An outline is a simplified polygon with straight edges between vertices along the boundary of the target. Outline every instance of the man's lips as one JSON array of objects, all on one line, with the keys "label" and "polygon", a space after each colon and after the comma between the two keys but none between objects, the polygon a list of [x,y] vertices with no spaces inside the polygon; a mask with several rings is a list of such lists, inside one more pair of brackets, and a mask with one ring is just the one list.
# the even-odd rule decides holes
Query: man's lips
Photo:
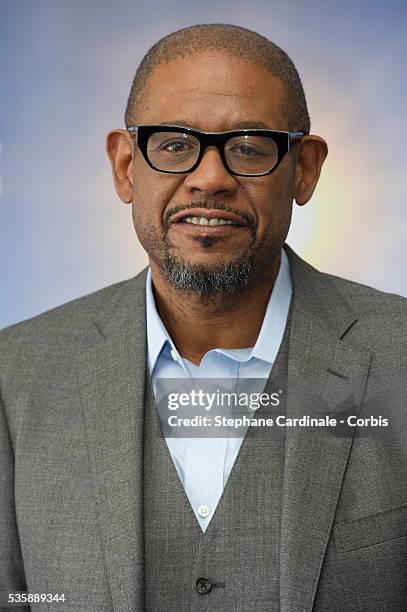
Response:
[{"label": "man's lips", "polygon": [[204,218],[209,220],[212,219],[224,219],[233,223],[235,225],[215,225],[217,226],[203,225],[189,224],[187,225],[195,228],[215,230],[215,229],[232,228],[247,226],[249,224],[240,216],[231,212],[215,209],[192,208],[178,212],[170,219],[170,225],[178,223],[186,224],[186,218],[191,217]]}]

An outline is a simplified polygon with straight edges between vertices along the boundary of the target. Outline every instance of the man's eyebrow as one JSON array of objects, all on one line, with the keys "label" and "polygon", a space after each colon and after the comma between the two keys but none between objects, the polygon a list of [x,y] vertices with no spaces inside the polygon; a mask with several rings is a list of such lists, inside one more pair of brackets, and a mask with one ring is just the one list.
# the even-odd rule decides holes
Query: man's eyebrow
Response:
[{"label": "man's eyebrow", "polygon": [[237,124],[234,128],[235,129],[272,129],[271,127],[263,122],[259,121],[244,121],[246,122],[241,122]]},{"label": "man's eyebrow", "polygon": [[187,125],[189,123],[182,120],[173,120],[171,121],[164,121],[157,124],[158,125],[166,125],[184,127],[192,127]]},{"label": "man's eyebrow", "polygon": [[[245,122],[240,122],[229,128],[229,130],[224,131],[229,131],[243,129],[273,129],[268,125],[263,122],[259,121],[243,121]],[[172,125],[180,127],[188,127],[194,129],[192,125],[188,125],[189,121],[179,120],[174,120],[168,121],[161,122],[157,125]]]}]

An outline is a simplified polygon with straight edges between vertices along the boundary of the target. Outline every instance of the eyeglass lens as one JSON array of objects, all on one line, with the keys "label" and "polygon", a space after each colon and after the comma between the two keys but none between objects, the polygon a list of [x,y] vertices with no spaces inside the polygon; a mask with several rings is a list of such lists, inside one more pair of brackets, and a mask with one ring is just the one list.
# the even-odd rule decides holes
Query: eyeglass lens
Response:
[{"label": "eyeglass lens", "polygon": [[[147,146],[148,157],[153,166],[160,170],[174,172],[186,172],[191,169],[198,159],[200,151],[200,141],[193,135],[175,131],[173,132],[155,132],[149,138]],[[225,145],[225,155],[229,168],[234,172],[251,175],[262,174],[271,170],[278,161],[278,148],[273,139],[265,136],[249,135],[240,135],[229,138]]]}]

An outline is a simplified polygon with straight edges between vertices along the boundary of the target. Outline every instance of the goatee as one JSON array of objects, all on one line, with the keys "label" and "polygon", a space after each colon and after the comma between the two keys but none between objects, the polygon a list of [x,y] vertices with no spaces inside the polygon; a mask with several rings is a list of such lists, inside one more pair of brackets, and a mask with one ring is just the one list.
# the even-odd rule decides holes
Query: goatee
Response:
[{"label": "goatee", "polygon": [[221,262],[210,268],[206,268],[198,264],[190,264],[179,259],[167,253],[160,263],[160,268],[167,281],[176,289],[186,293],[194,293],[200,296],[229,295],[238,294],[247,286],[254,267],[253,257],[241,257],[230,263]]}]

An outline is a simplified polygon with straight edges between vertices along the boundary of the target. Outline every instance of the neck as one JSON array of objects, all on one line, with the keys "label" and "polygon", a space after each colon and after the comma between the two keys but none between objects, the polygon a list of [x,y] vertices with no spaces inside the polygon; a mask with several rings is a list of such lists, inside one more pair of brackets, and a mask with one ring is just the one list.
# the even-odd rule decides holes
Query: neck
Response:
[{"label": "neck", "polygon": [[170,285],[162,275],[154,262],[150,262],[156,306],[160,316],[179,353],[194,364],[199,364],[206,352],[215,348],[244,348],[254,346],[261,328],[267,306],[280,265],[281,254],[267,267],[267,274],[262,274],[261,280],[257,280],[244,289],[244,293],[237,295],[220,295],[205,297],[194,294],[183,294]]}]

